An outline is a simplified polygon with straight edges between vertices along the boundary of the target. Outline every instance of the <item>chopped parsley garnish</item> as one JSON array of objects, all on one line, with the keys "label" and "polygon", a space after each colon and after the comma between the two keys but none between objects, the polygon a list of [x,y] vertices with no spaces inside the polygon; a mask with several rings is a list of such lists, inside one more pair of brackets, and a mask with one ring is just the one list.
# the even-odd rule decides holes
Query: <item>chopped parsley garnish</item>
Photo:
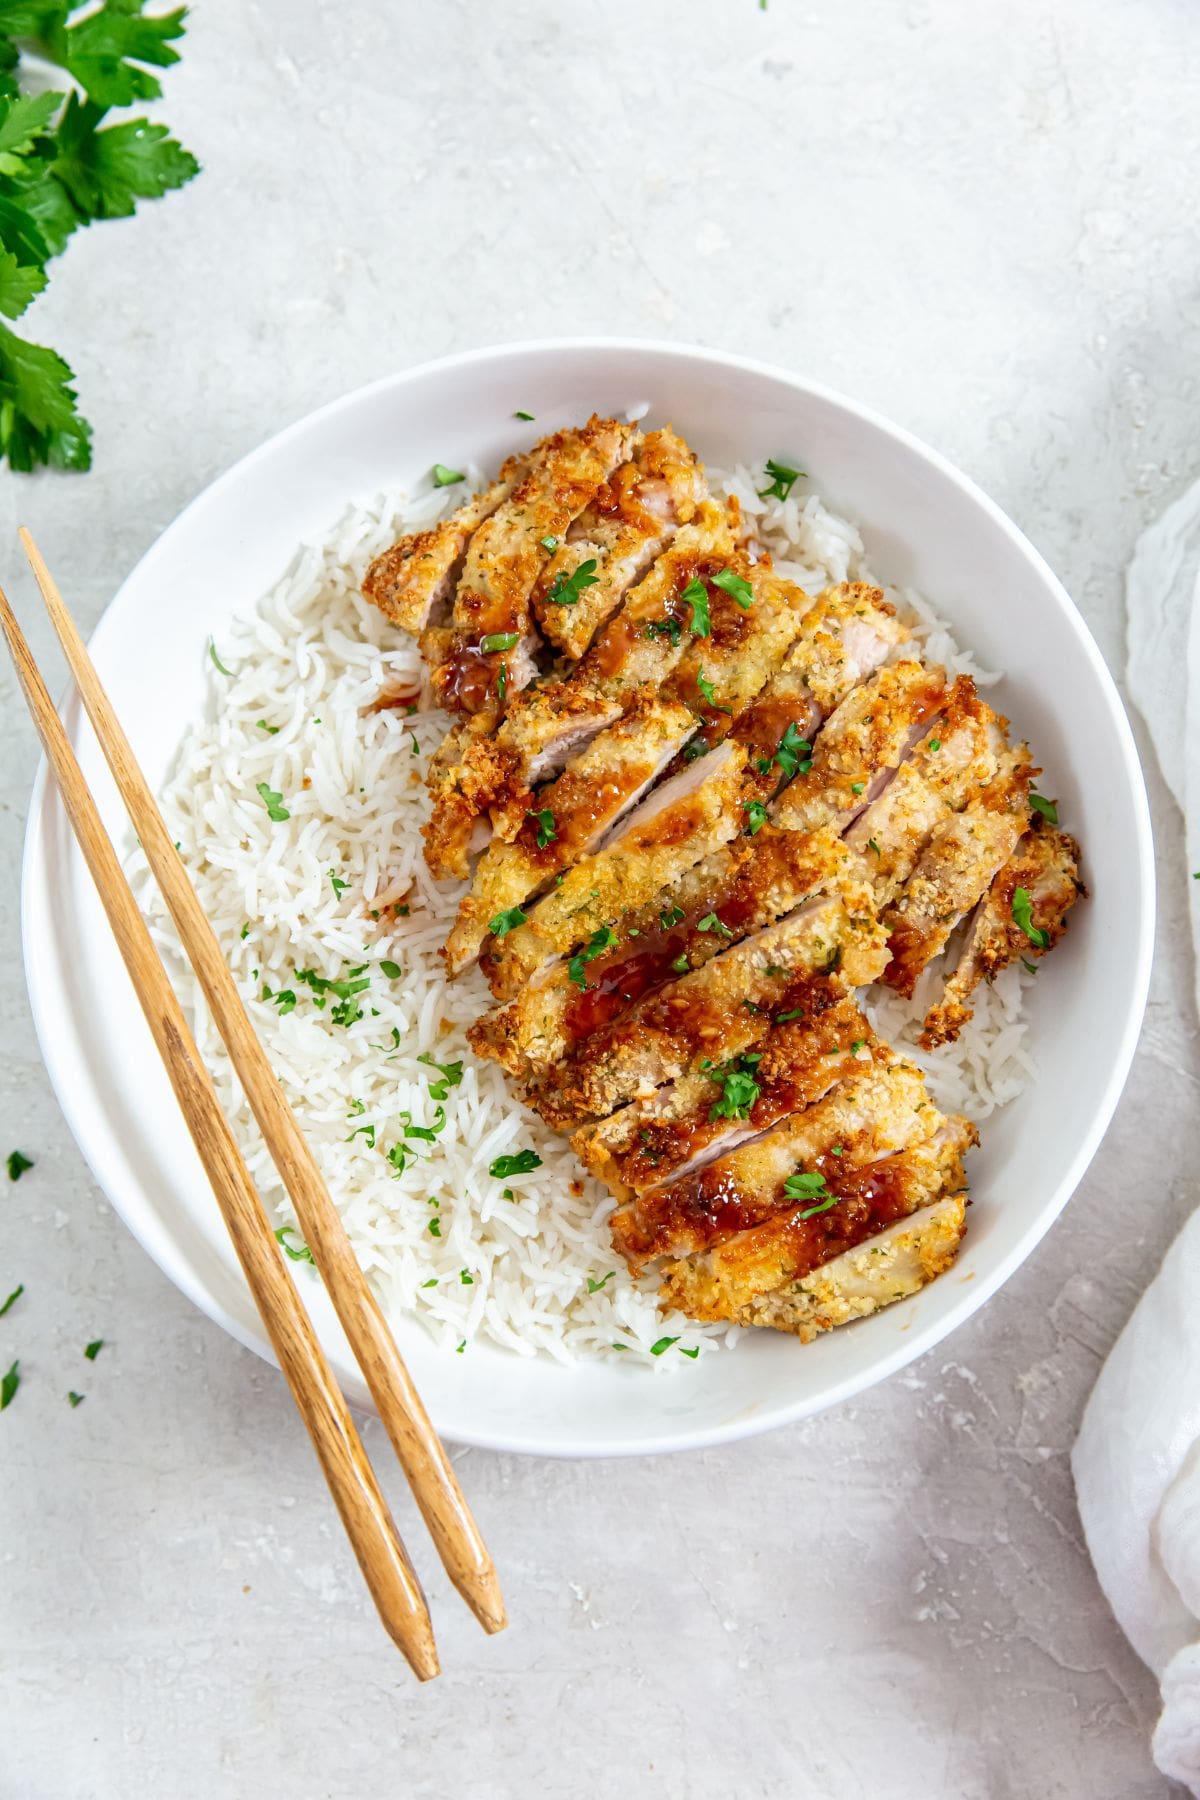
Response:
[{"label": "chopped parsley garnish", "polygon": [[[782,500],[787,498],[796,481],[805,473],[771,459],[767,459],[764,470],[770,479],[768,487],[760,491],[760,497],[776,497]],[[761,9],[766,10],[765,0],[760,0]]]},{"label": "chopped parsley garnish", "polygon": [[445,1065],[437,1064],[429,1052],[419,1053],[418,1061],[438,1070],[442,1079],[437,1081],[432,1081],[429,1088],[430,1096],[436,1101],[446,1100],[450,1088],[460,1085],[462,1080],[463,1064],[461,1060]]},{"label": "chopped parsley garnish", "polygon": [[765,976],[772,978],[785,978],[789,972],[786,968],[778,965],[767,965],[763,972]]},{"label": "chopped parsley garnish", "polygon": [[660,914],[660,923],[663,930],[669,930],[676,924],[682,921],[686,917],[683,909],[673,904],[669,909],[663,910]]},{"label": "chopped parsley garnish", "polygon": [[750,800],[742,804],[747,813],[747,835],[754,836],[767,821],[767,810],[764,804],[757,800]]},{"label": "chopped parsley garnish", "polygon": [[104,1340],[97,1339],[88,1343],[83,1352],[86,1358],[91,1361],[95,1361],[100,1351],[104,1346]]},{"label": "chopped parsley garnish", "polygon": [[23,1283],[17,1286],[0,1306],[0,1318],[6,1315],[15,1303],[25,1291]]},{"label": "chopped parsley garnish", "polygon": [[680,1345],[680,1354],[695,1360],[699,1355],[699,1346],[692,1348],[687,1348]]},{"label": "chopped parsley garnish", "polygon": [[297,1002],[297,997],[294,991],[290,989],[280,990],[270,997],[264,990],[264,998],[272,998],[278,1009],[281,1016],[285,1016],[295,1009]]},{"label": "chopped parsley garnish", "polygon": [[250,926],[248,921],[243,924],[239,937],[244,942],[248,937],[250,933]]},{"label": "chopped parsley garnish", "polygon": [[723,712],[732,717],[732,708],[716,703],[713,683],[705,675],[701,669],[697,675],[697,687],[705,701],[718,711]]},{"label": "chopped parsley garnish", "polygon": [[866,1040],[860,1038],[852,1041],[850,1045],[850,1053],[855,1056],[866,1047]]},{"label": "chopped parsley garnish", "polygon": [[678,618],[668,614],[662,621],[650,621],[646,627],[646,637],[663,636],[669,637],[672,647],[677,647],[680,641],[682,628]]},{"label": "chopped parsley garnish", "polygon": [[438,1285],[438,1277],[431,1277],[420,1285],[422,1289],[427,1289]]},{"label": "chopped parsley garnish", "polygon": [[496,938],[501,940],[511,932],[527,922],[527,917],[519,905],[494,915],[489,924],[489,930]]},{"label": "chopped parsley garnish", "polygon": [[518,1152],[497,1157],[490,1165],[489,1172],[492,1177],[503,1180],[513,1176],[530,1172],[543,1164],[538,1154],[531,1149],[525,1149]]},{"label": "chopped parsley garnish", "polygon": [[551,808],[544,808],[536,811],[528,810],[526,816],[537,824],[536,846],[540,849],[557,840],[555,816]]},{"label": "chopped parsley garnish", "polygon": [[1056,803],[1032,791],[1029,796],[1030,806],[1051,824],[1058,824],[1058,817]]},{"label": "chopped parsley garnish", "polygon": [[16,1182],[23,1173],[35,1166],[33,1161],[18,1150],[14,1150],[7,1156],[7,1169],[9,1181]]},{"label": "chopped parsley garnish", "polygon": [[0,1381],[0,1411],[6,1409],[13,1399],[20,1385],[19,1360],[16,1359]]},{"label": "chopped parsley garnish", "polygon": [[712,746],[707,743],[702,735],[698,735],[687,744],[683,751],[684,760],[689,763],[709,753]]},{"label": "chopped parsley garnish", "polygon": [[337,876],[332,869],[329,873],[331,885],[336,897],[340,898],[341,894],[347,889],[350,884],[343,879]]},{"label": "chopped parsley garnish", "polygon": [[349,1134],[345,1141],[350,1142],[360,1135],[364,1137],[368,1148],[375,1148],[376,1133],[374,1123],[368,1124],[358,1127]]},{"label": "chopped parsley garnish", "polygon": [[284,807],[282,793],[273,791],[265,781],[256,784],[256,790],[266,809],[271,822],[282,822],[290,819],[290,812]]},{"label": "chopped parsley garnish", "polygon": [[761,1092],[756,1076],[756,1068],[762,1057],[758,1054],[742,1055],[709,1074],[709,1079],[723,1088],[721,1096],[712,1106],[709,1113],[710,1122],[721,1117],[743,1121],[748,1117]]},{"label": "chopped parsley garnish", "polygon": [[817,1172],[800,1171],[787,1178],[784,1184],[784,1193],[788,1199],[813,1199],[819,1202],[798,1214],[798,1219],[806,1219],[826,1211],[836,1204],[839,1196],[829,1193],[824,1174]]},{"label": "chopped parsley garnish", "polygon": [[515,632],[504,632],[485,635],[480,642],[480,649],[487,654],[500,653],[505,652],[515,647],[519,640],[520,633]]},{"label": "chopped parsley garnish", "polygon": [[612,1270],[599,1280],[595,1280],[589,1276],[587,1282],[587,1289],[589,1294],[593,1294],[602,1290],[606,1285],[608,1281],[612,1279],[617,1271]]},{"label": "chopped parsley garnish", "polygon": [[460,1271],[460,1284],[465,1285],[474,1285],[474,1278],[465,1268]]},{"label": "chopped parsley garnish", "polygon": [[255,723],[258,729],[262,730],[270,735],[277,735],[280,729],[278,726],[270,725],[265,719],[261,719]]},{"label": "chopped parsley garnish", "polygon": [[525,410],[517,410],[514,415],[515,418],[529,423],[535,419],[535,415]]},{"label": "chopped parsley garnish", "polygon": [[216,650],[214,640],[210,637],[208,644],[210,659],[219,672],[228,677],[233,677],[235,672],[227,668],[221,661]]},{"label": "chopped parsley garnish", "polygon": [[873,852],[877,858],[881,855],[880,849],[877,842],[874,838],[867,839],[867,848]]},{"label": "chopped parsley garnish", "polygon": [[85,1396],[74,1391],[69,1391],[66,1397],[73,1410],[84,1400]]},{"label": "chopped parsley garnish", "polygon": [[673,1345],[679,1342],[679,1336],[664,1336],[657,1340],[650,1348],[650,1353],[656,1357],[661,1355]]},{"label": "chopped parsley garnish", "polygon": [[507,690],[507,665],[502,662],[499,667],[497,678],[497,691],[498,699],[503,703],[505,699]]},{"label": "chopped parsley garnish", "polygon": [[385,1156],[385,1160],[391,1165],[394,1179],[403,1174],[408,1165],[411,1153],[404,1144],[398,1143],[390,1147]]},{"label": "chopped parsley garnish", "polygon": [[442,1105],[438,1104],[435,1109],[433,1126],[418,1126],[411,1123],[411,1115],[406,1109],[398,1115],[403,1123],[403,1138],[429,1142],[434,1142],[446,1125],[446,1114]]},{"label": "chopped parsley garnish", "polygon": [[1030,974],[1038,974],[1038,967],[1033,961],[1021,956],[1020,960],[1023,966]]},{"label": "chopped parsley garnish", "polygon": [[[315,1260],[310,1250],[292,1226],[283,1226],[274,1231],[274,1236],[289,1259],[293,1261],[314,1264]],[[297,1237],[297,1243],[295,1247],[286,1240],[293,1235]]]},{"label": "chopped parsley garnish", "polygon": [[714,585],[720,588],[732,598],[741,610],[749,610],[753,603],[753,590],[748,580],[726,567],[712,578]]},{"label": "chopped parsley garnish", "polygon": [[429,1235],[439,1239],[441,1235],[441,1227],[440,1222],[436,1217],[429,1221],[427,1228]]},{"label": "chopped parsley garnish", "polygon": [[851,792],[857,796],[862,794],[865,786],[864,782],[861,781],[851,784]]},{"label": "chopped parsley garnish", "polygon": [[466,1341],[464,1338],[456,1347],[456,1353],[461,1354],[465,1353]]},{"label": "chopped parsley garnish", "polygon": [[397,979],[401,977],[402,971],[400,965],[390,959],[382,959],[379,965],[382,972],[389,979]]},{"label": "chopped parsley garnish", "polygon": [[682,974],[690,971],[690,962],[687,954],[683,953],[670,964],[672,971]]},{"label": "chopped parsley garnish", "polygon": [[416,737],[415,733],[410,733],[411,749],[412,756],[419,756],[421,752],[419,743]]},{"label": "chopped parsley garnish", "polygon": [[541,538],[539,541],[540,546],[550,554],[552,554],[557,550],[559,542],[558,538],[553,535],[548,535]]},{"label": "chopped parsley garnish", "polygon": [[698,922],[697,929],[702,932],[718,932],[728,938],[732,939],[734,935],[733,931],[724,924],[714,912],[711,912]]},{"label": "chopped parsley garnish", "polygon": [[599,578],[595,573],[597,562],[595,558],[589,558],[579,564],[574,573],[568,575],[562,569],[556,574],[546,595],[546,602],[565,606],[577,604],[584,589],[589,586],[598,584]]},{"label": "chopped parsley garnish", "polygon": [[810,757],[811,744],[801,737],[796,723],[792,722],[787,727],[772,758],[768,760],[767,768],[773,760],[780,768],[785,778],[790,779],[798,773],[806,773],[812,762],[802,760]]},{"label": "chopped parsley garnish", "polygon": [[461,472],[456,471],[439,462],[434,464],[432,472],[432,477],[435,487],[444,487],[460,483],[465,480],[465,475]]},{"label": "chopped parsley garnish", "polygon": [[582,991],[586,991],[587,984],[585,965],[607,950],[616,946],[619,940],[616,931],[606,924],[594,932],[586,945],[569,958],[568,971],[570,980]]},{"label": "chopped parsley garnish", "polygon": [[781,1024],[803,1018],[805,1013],[803,1008],[795,1008],[775,1015],[774,1024]]},{"label": "chopped parsley garnish", "polygon": [[707,637],[711,635],[711,626],[708,591],[704,583],[697,578],[692,578],[681,592],[680,599],[690,607],[692,615],[690,629],[696,637]]},{"label": "chopped parsley garnish", "polygon": [[1018,886],[1013,890],[1012,905],[1012,916],[1014,921],[1032,944],[1043,950],[1049,947],[1050,940],[1049,933],[1033,924],[1031,897],[1026,887]]},{"label": "chopped parsley garnish", "polygon": [[941,747],[941,742],[940,738],[931,738],[929,746],[931,751],[935,753],[939,752]]}]

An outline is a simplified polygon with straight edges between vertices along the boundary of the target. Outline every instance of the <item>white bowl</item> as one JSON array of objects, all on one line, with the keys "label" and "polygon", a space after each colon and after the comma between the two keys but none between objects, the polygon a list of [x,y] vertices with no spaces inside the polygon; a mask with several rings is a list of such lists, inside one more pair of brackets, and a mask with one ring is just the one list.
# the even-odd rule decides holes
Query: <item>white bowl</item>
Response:
[{"label": "white bowl", "polygon": [[[745,1338],[735,1350],[666,1371],[529,1361],[477,1344],[468,1358],[444,1354],[409,1320],[394,1323],[437,1427],[452,1440],[510,1451],[569,1456],[661,1451],[732,1440],[818,1411],[892,1374],[973,1314],[1032,1251],[1079,1182],[1110,1120],[1129,1067],[1145,1003],[1152,946],[1153,870],[1148,810],[1134,745],[1115,687],[1073,603],[1038,554],[989,499],[934,452],[854,403],[779,371],[715,352],[635,341],[547,341],[473,352],[390,377],[337,401],[278,435],[223,476],[182,513],[124,583],[91,640],[94,657],[152,784],[163,781],[185,722],[203,706],[205,640],[273,583],[302,539],[318,537],[350,501],[420,480],[436,459],[495,466],[517,441],[516,408],[535,413],[539,431],[646,402],[716,463],[773,454],[799,460],[824,498],[862,524],[871,561],[883,578],[922,589],[984,665],[1005,671],[997,702],[1029,738],[1083,850],[1091,896],[1040,979],[1029,1007],[1040,1075],[1021,1098],[987,1124],[971,1165],[970,1228],[956,1267],[913,1299],[807,1346],[768,1331]],[[23,871],[24,946],[34,1017],[46,1063],[66,1117],[102,1189],[161,1269],[214,1320],[265,1358],[270,1352],[44,765],[35,786]],[[111,830],[124,834],[126,820],[74,699],[65,718]],[[323,1292],[307,1283],[315,1321],[350,1398],[366,1407],[369,1400]]]}]

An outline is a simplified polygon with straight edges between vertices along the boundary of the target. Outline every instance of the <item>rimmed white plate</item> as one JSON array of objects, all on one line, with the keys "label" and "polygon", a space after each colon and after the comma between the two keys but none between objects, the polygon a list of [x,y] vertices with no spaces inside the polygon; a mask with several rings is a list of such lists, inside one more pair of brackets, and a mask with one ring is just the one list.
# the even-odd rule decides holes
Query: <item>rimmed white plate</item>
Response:
[{"label": "rimmed white plate", "polygon": [[[821,495],[861,524],[873,566],[887,579],[922,589],[985,666],[1005,671],[995,699],[1032,741],[1083,849],[1091,893],[1029,1003],[1040,1078],[987,1126],[973,1159],[970,1228],[956,1267],[913,1299],[807,1346],[773,1333],[754,1334],[731,1352],[665,1370],[527,1361],[477,1343],[467,1358],[441,1352],[414,1322],[395,1320],[400,1341],[439,1430],[457,1442],[546,1455],[602,1455],[678,1449],[735,1439],[813,1413],[895,1372],[976,1311],[1034,1248],[1078,1184],[1108,1125],[1129,1068],[1147,994],[1153,927],[1153,860],[1147,805],[1134,745],[1115,687],[1081,618],[1042,558],[987,497],[931,450],[856,404],[783,372],[714,352],[646,341],[566,341],[521,344],[473,352],[389,377],[327,406],[278,435],[208,487],[167,530],[121,587],[92,638],[92,653],[152,784],[165,779],[185,722],[204,704],[204,643],[278,578],[300,541],[320,537],[350,502],[420,482],[436,460],[495,466],[528,429],[545,432],[595,411],[620,413],[649,400],[654,419],[673,422],[707,459],[799,458]],[[23,868],[24,951],[36,1029],[64,1115],[105,1194],[165,1273],[224,1329],[268,1359],[271,1354],[44,764],[35,783]],[[64,717],[111,831],[124,835],[125,817],[73,698]],[[313,1318],[351,1399],[370,1404],[323,1291],[307,1282]],[[514,422],[517,408],[536,414],[536,429]]]}]

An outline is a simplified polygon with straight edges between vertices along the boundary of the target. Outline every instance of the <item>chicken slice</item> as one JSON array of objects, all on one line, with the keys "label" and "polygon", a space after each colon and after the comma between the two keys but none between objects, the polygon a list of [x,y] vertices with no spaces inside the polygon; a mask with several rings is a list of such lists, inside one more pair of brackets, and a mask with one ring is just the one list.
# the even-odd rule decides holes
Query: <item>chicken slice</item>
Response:
[{"label": "chicken slice", "polygon": [[836,822],[843,831],[878,794],[946,700],[949,691],[944,670],[907,659],[880,669],[867,681],[852,690],[836,708],[817,737],[810,756],[783,770],[788,783],[770,809],[773,820],[785,830],[808,832]]},{"label": "chicken slice", "polygon": [[508,458],[494,482],[446,517],[423,531],[406,535],[370,563],[363,580],[362,593],[393,623],[415,634],[421,632],[434,614],[450,603],[472,533],[507,499],[527,471],[530,460],[524,455]]},{"label": "chicken slice", "polygon": [[[575,970],[564,959],[552,965],[476,1028],[488,1054],[515,1073],[530,1076],[563,1059],[594,1032],[613,1022],[638,1001],[719,955],[730,944],[765,926],[835,880],[849,912],[859,918],[870,913],[870,888],[856,861],[832,834],[770,834],[769,826],[754,840],[742,836],[690,868],[664,895],[614,920],[616,942]],[[722,896],[720,912],[714,912],[714,895]]]},{"label": "chicken slice", "polygon": [[953,1041],[973,1013],[967,999],[981,980],[990,980],[1017,958],[1041,957],[1060,940],[1067,928],[1067,913],[1086,891],[1079,877],[1079,846],[1071,836],[1035,815],[1030,828],[993,882],[972,923],[962,956],[945,986],[941,1000],[928,1013],[921,1042],[928,1049]]},{"label": "chicken slice", "polygon": [[973,793],[995,778],[1006,743],[1007,722],[980,699],[970,676],[958,676],[940,713],[883,791],[856,820],[846,835],[847,844],[863,856],[872,881],[875,904],[881,909],[894,899],[911,874],[935,830],[968,802]]},{"label": "chicken slice", "polygon": [[774,574],[768,564],[752,564],[743,551],[736,551],[718,574],[729,581],[727,587],[710,580],[707,585],[707,630],[693,634],[674,670],[663,684],[663,693],[685,702],[707,722],[709,747],[718,741],[771,677],[776,674],[798,634],[812,601],[801,587]]},{"label": "chicken slice", "polygon": [[584,427],[560,432],[538,444],[517,484],[470,536],[454,602],[452,632],[426,631],[421,647],[433,665],[433,689],[438,702],[449,712],[501,716],[509,697],[529,684],[537,672],[532,655],[538,641],[530,623],[530,593],[550,553],[544,540],[561,538],[619,464],[629,457],[639,436],[631,425],[593,416]]},{"label": "chicken slice", "polygon": [[437,748],[427,769],[426,784],[432,800],[431,818],[423,828],[426,862],[436,879],[464,879],[469,875],[471,848],[484,848],[495,826],[500,837],[515,838],[533,801],[533,783],[549,779],[623,713],[621,703],[566,684],[553,684],[523,694],[498,727],[486,714],[457,721]]},{"label": "chicken slice", "polygon": [[805,1344],[824,1332],[869,1316],[891,1304],[913,1296],[953,1265],[965,1230],[966,1190],[941,1198],[817,1268],[811,1274],[758,1296],[738,1311],[738,1325],[772,1328],[794,1334]]},{"label": "chicken slice", "polygon": [[557,886],[534,906],[526,921],[496,937],[481,959],[492,990],[500,998],[512,997],[547,962],[596,937],[595,950],[616,942],[614,923],[623,913],[656,895],[678,875],[735,834],[742,824],[737,799],[746,752],[738,745],[727,744],[701,763],[693,764],[655,789],[592,855],[581,858]]},{"label": "chicken slice", "polygon": [[[545,638],[574,661],[582,657],[598,628],[618,609],[629,587],[637,582],[670,542],[680,525],[690,522],[708,492],[703,467],[683,440],[668,428],[649,433],[635,448],[631,459],[618,467],[571,526],[537,578],[532,595],[533,610]],[[568,580],[590,561],[587,585],[567,585]]]},{"label": "chicken slice", "polygon": [[1023,743],[1002,753],[996,775],[962,811],[954,814],[935,830],[911,877],[883,915],[893,957],[882,979],[903,995],[910,996],[923,969],[942,952],[955,926],[977,903],[1014,850],[1028,823],[1030,782],[1037,772],[1030,763],[1028,746]]},{"label": "chicken slice", "polygon": [[[883,1161],[850,1171],[829,1185],[838,1202],[828,1213],[805,1220],[799,1216],[808,1208],[801,1204],[723,1242],[710,1251],[664,1265],[659,1302],[706,1322],[725,1320],[790,1330],[804,1338],[916,1291],[952,1261],[962,1234],[966,1181],[963,1158],[976,1136],[967,1121],[955,1118],[930,1138]],[[935,1255],[930,1256],[930,1212],[942,1208]],[[857,1284],[847,1279],[851,1268],[860,1276]],[[870,1305],[844,1306],[853,1297]],[[902,1263],[897,1254],[902,1244],[907,1249]]]},{"label": "chicken slice", "polygon": [[495,837],[475,868],[471,891],[463,899],[445,950],[448,970],[453,976],[475,958],[495,916],[521,905],[559,873],[596,850],[602,838],[642,796],[695,729],[695,719],[685,706],[665,704],[645,694],[624,717],[596,736],[563,774],[536,793],[513,843]]},{"label": "chicken slice", "polygon": [[665,1255],[682,1258],[706,1250],[779,1214],[811,1213],[806,1234],[815,1248],[843,1224],[827,1201],[862,1174],[862,1169],[928,1138],[946,1122],[929,1098],[921,1071],[878,1042],[870,1053],[864,1051],[862,1069],[839,1084],[831,1093],[690,1175],[643,1193],[613,1214],[612,1239],[638,1275],[645,1263]]},{"label": "chicken slice", "polygon": [[861,1010],[835,979],[819,976],[789,982],[778,1009],[784,1022],[772,1026],[753,1049],[719,1064],[707,1058],[677,1081],[576,1132],[571,1143],[583,1162],[603,1181],[619,1203],[695,1171],[786,1116],[815,1102],[860,1066],[861,1052],[874,1046],[875,1035]]},{"label": "chicken slice", "polygon": [[[567,1061],[548,1067],[530,1101],[549,1122],[562,1126],[580,1124],[677,1078],[705,1056],[717,1064],[743,1052],[761,1033],[760,1017],[782,1008],[781,995],[792,977],[837,970],[848,987],[875,980],[886,952],[876,920],[856,911],[836,883],[832,891],[805,902],[785,919],[648,996],[614,1022],[589,1035]],[[540,1046],[535,1038],[518,1047],[530,1062]],[[470,1041],[485,1054],[483,1031]]]}]

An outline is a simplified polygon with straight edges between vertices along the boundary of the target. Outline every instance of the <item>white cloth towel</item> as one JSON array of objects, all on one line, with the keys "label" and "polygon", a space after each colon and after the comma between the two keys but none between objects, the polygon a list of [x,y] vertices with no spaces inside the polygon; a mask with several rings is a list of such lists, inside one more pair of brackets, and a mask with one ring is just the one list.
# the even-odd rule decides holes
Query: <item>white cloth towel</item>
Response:
[{"label": "white cloth towel", "polygon": [[[1111,1353],[1086,1408],[1072,1459],[1082,1522],[1101,1585],[1129,1641],[1161,1681],[1162,1711],[1151,1746],[1159,1768],[1200,1796],[1200,1215],[1198,1211],[1180,1233]],[[1200,869],[1200,482],[1140,538],[1128,575],[1128,676],[1131,695],[1147,723],[1162,771],[1186,819],[1188,872]],[[1193,939],[1196,949],[1200,1004],[1200,882],[1189,882]]]}]

